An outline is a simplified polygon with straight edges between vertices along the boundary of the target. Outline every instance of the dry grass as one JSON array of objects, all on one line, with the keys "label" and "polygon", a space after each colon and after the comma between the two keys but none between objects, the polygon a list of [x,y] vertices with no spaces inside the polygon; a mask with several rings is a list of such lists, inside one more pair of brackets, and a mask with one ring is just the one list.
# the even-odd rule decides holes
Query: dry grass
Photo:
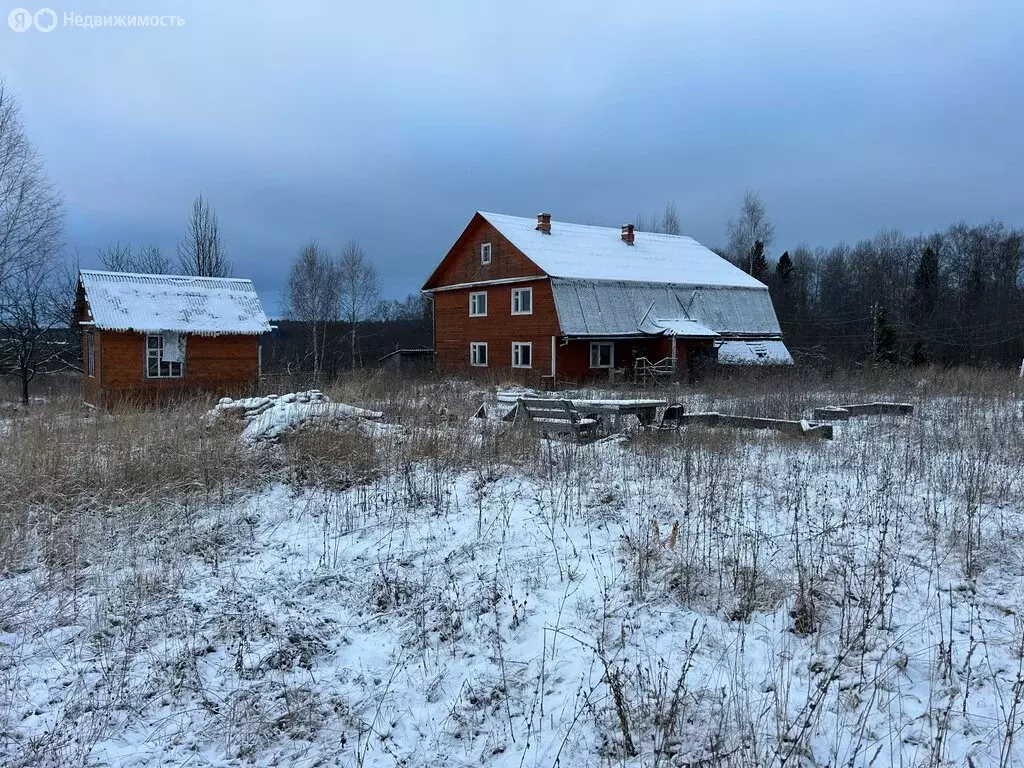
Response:
[{"label": "dry grass", "polygon": [[[999,765],[1015,765],[1024,673],[989,661],[983,637],[993,627],[984,579],[1021,571],[1020,501],[1024,438],[1020,380],[1008,373],[929,370],[836,375],[792,374],[716,380],[697,390],[670,386],[655,392],[665,399],[752,415],[798,418],[813,406],[883,399],[913,402],[925,415],[907,419],[872,418],[845,427],[834,442],[804,442],[770,432],[691,428],[675,433],[644,432],[588,447],[467,420],[488,393],[480,383],[430,380],[406,383],[387,377],[347,378],[324,388],[333,399],[381,411],[398,429],[308,430],[281,442],[278,450],[253,452],[238,446],[236,424],[209,429],[201,417],[208,403],[94,413],[64,399],[1,416],[0,567],[15,572],[41,560],[52,582],[40,587],[60,627],[99,616],[105,690],[116,691],[141,643],[128,629],[172,607],[188,558],[198,558],[216,572],[227,549],[258,549],[256,515],[235,502],[276,481],[291,485],[301,512],[322,524],[323,554],[311,589],[349,591],[345,549],[360,530],[390,539],[423,519],[478,515],[480,539],[504,540],[501,480],[528,490],[544,577],[572,591],[597,557],[582,532],[615,528],[615,580],[607,583],[592,634],[558,641],[593,659],[598,676],[580,689],[564,741],[589,723],[602,735],[592,758],[604,765],[870,765],[878,742],[904,756],[908,736],[877,714],[916,663],[935,667],[925,706],[930,730],[908,764],[942,766],[965,759],[951,744],[979,692],[1010,680],[977,743],[996,744]],[[276,740],[313,740],[330,723],[342,723],[356,747],[338,751],[342,764],[361,764],[399,747],[381,738],[378,714],[328,696],[316,665],[326,652],[319,624],[292,626],[228,579],[232,614],[217,617],[217,633],[199,629],[198,613],[166,631],[184,646],[160,658],[154,692],[126,690],[98,704],[94,733],[69,713],[84,743],[111,735],[100,715],[144,709],[149,697],[189,696],[209,707],[226,756],[258,762]],[[512,721],[515,702],[546,696],[537,660],[516,658],[533,676],[506,672],[502,643],[530,618],[516,595],[535,591],[541,581],[513,584],[514,566],[502,549],[480,559],[495,581],[482,585],[411,566],[424,544],[414,540],[381,548],[363,599],[374,622],[400,616],[405,665],[426,667],[464,652],[469,623],[495,623],[488,651],[502,664],[500,679],[465,686],[465,712],[453,704],[448,727],[474,722],[481,699]],[[743,645],[779,614],[798,657],[782,659],[752,682],[769,695],[770,709],[755,708],[744,673]],[[630,645],[639,623],[689,612],[694,617],[687,643],[668,652]],[[228,651],[236,655],[237,692],[225,703],[207,697],[198,667]],[[106,564],[129,576],[106,594],[111,604],[90,604],[79,592],[108,552],[129,552],[129,561]],[[20,764],[76,764],[77,747],[54,741],[23,747]],[[927,603],[914,627],[903,627],[898,603],[911,590]],[[0,631],[17,629],[26,611],[0,594]],[[551,728],[542,715],[519,713],[516,729]],[[735,647],[701,628],[713,621],[734,632]],[[907,657],[925,623],[937,638]],[[953,624],[953,609],[977,603],[969,619]],[[1019,594],[997,594],[1011,612],[1021,609]],[[714,676],[700,672],[701,654],[717,659]],[[469,479],[471,507],[452,489]],[[0,709],[0,726],[15,729],[16,715]],[[824,747],[821,734],[844,733],[844,742]],[[301,684],[282,678],[288,670],[309,673]],[[248,651],[262,640],[274,649],[260,656]]]}]

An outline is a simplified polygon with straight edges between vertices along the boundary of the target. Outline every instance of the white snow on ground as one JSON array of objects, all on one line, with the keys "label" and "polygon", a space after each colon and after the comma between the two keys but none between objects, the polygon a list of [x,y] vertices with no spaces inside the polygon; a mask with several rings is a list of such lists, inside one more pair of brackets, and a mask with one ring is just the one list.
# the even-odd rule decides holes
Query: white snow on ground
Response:
[{"label": "white snow on ground", "polygon": [[247,421],[239,439],[249,444],[273,440],[307,426],[328,427],[343,425],[357,419],[378,420],[384,416],[381,412],[372,411],[341,403],[334,403],[318,389],[279,396],[275,395],[237,399],[224,398],[206,415],[212,423],[229,416]]},{"label": "white snow on ground", "polygon": [[[1005,734],[1019,727],[1024,561],[1021,557],[1022,508],[988,500],[995,487],[1020,499],[1017,467],[1001,465],[987,436],[953,447],[931,442],[950,425],[947,415],[936,413],[909,423],[876,419],[838,425],[836,441],[806,445],[760,435],[686,432],[652,442],[540,443],[535,461],[519,468],[482,458],[475,467],[425,458],[364,485],[337,492],[273,485],[234,502],[152,516],[147,528],[130,537],[110,536],[118,514],[85,511],[85,567],[77,573],[48,568],[43,559],[0,583],[0,670],[6,719],[0,750],[9,765],[38,765],[38,754],[62,755],[68,765],[494,766],[709,765],[1020,765],[1024,749]],[[440,442],[472,439],[452,430]],[[972,496],[977,479],[990,490]]]}]

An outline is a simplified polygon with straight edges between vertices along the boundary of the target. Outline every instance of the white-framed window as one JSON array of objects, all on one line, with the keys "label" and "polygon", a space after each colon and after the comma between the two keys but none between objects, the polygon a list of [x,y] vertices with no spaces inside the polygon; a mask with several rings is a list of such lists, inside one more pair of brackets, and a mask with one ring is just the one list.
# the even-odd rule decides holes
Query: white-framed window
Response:
[{"label": "white-framed window", "polygon": [[590,346],[590,368],[612,368],[614,365],[614,345],[609,342],[592,342]]},{"label": "white-framed window", "polygon": [[87,375],[90,377],[95,377],[95,348],[94,331],[87,331],[86,335],[87,345]]},{"label": "white-framed window", "polygon": [[178,378],[183,376],[183,364],[179,361],[172,362],[164,359],[164,336],[160,334],[151,334],[146,336],[146,378]]},{"label": "white-framed window", "polygon": [[488,242],[480,245],[480,260],[482,265],[486,265],[491,263],[492,255],[492,244]]},{"label": "white-framed window", "polygon": [[472,317],[482,317],[487,316],[487,291],[481,292],[471,292],[469,295],[469,315]]},{"label": "white-framed window", "polygon": [[532,314],[532,288],[512,289],[511,313],[514,315],[523,315]]},{"label": "white-framed window", "polygon": [[512,368],[532,368],[532,343],[528,342],[512,342]]},{"label": "white-framed window", "polygon": [[488,367],[488,345],[484,342],[472,342],[470,345],[470,362],[473,367]]}]

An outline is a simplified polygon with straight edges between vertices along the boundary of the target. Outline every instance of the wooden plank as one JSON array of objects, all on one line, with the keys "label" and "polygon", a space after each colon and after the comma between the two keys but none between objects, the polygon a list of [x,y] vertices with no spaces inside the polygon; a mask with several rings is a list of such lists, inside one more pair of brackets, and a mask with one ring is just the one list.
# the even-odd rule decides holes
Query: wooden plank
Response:
[{"label": "wooden plank", "polygon": [[813,418],[821,420],[836,421],[841,421],[860,416],[883,415],[912,415],[915,407],[911,404],[876,401],[876,402],[838,406],[827,406],[814,409]]},{"label": "wooden plank", "polygon": [[702,413],[685,414],[681,416],[681,424],[688,425],[697,425],[713,427],[731,427],[743,429],[768,429],[794,435],[817,438],[832,439],[833,431],[831,424],[817,424],[804,421],[798,421],[744,416],[712,412]]}]

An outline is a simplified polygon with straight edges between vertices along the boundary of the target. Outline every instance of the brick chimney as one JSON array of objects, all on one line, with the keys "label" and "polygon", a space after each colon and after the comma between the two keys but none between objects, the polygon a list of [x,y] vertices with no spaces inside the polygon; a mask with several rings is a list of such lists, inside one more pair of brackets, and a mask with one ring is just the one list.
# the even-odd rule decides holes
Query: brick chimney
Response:
[{"label": "brick chimney", "polygon": [[551,213],[537,213],[537,222],[536,230],[545,234],[550,234],[551,230]]},{"label": "brick chimney", "polygon": [[627,245],[633,245],[635,237],[634,232],[634,224],[624,224],[621,228],[621,238]]}]

